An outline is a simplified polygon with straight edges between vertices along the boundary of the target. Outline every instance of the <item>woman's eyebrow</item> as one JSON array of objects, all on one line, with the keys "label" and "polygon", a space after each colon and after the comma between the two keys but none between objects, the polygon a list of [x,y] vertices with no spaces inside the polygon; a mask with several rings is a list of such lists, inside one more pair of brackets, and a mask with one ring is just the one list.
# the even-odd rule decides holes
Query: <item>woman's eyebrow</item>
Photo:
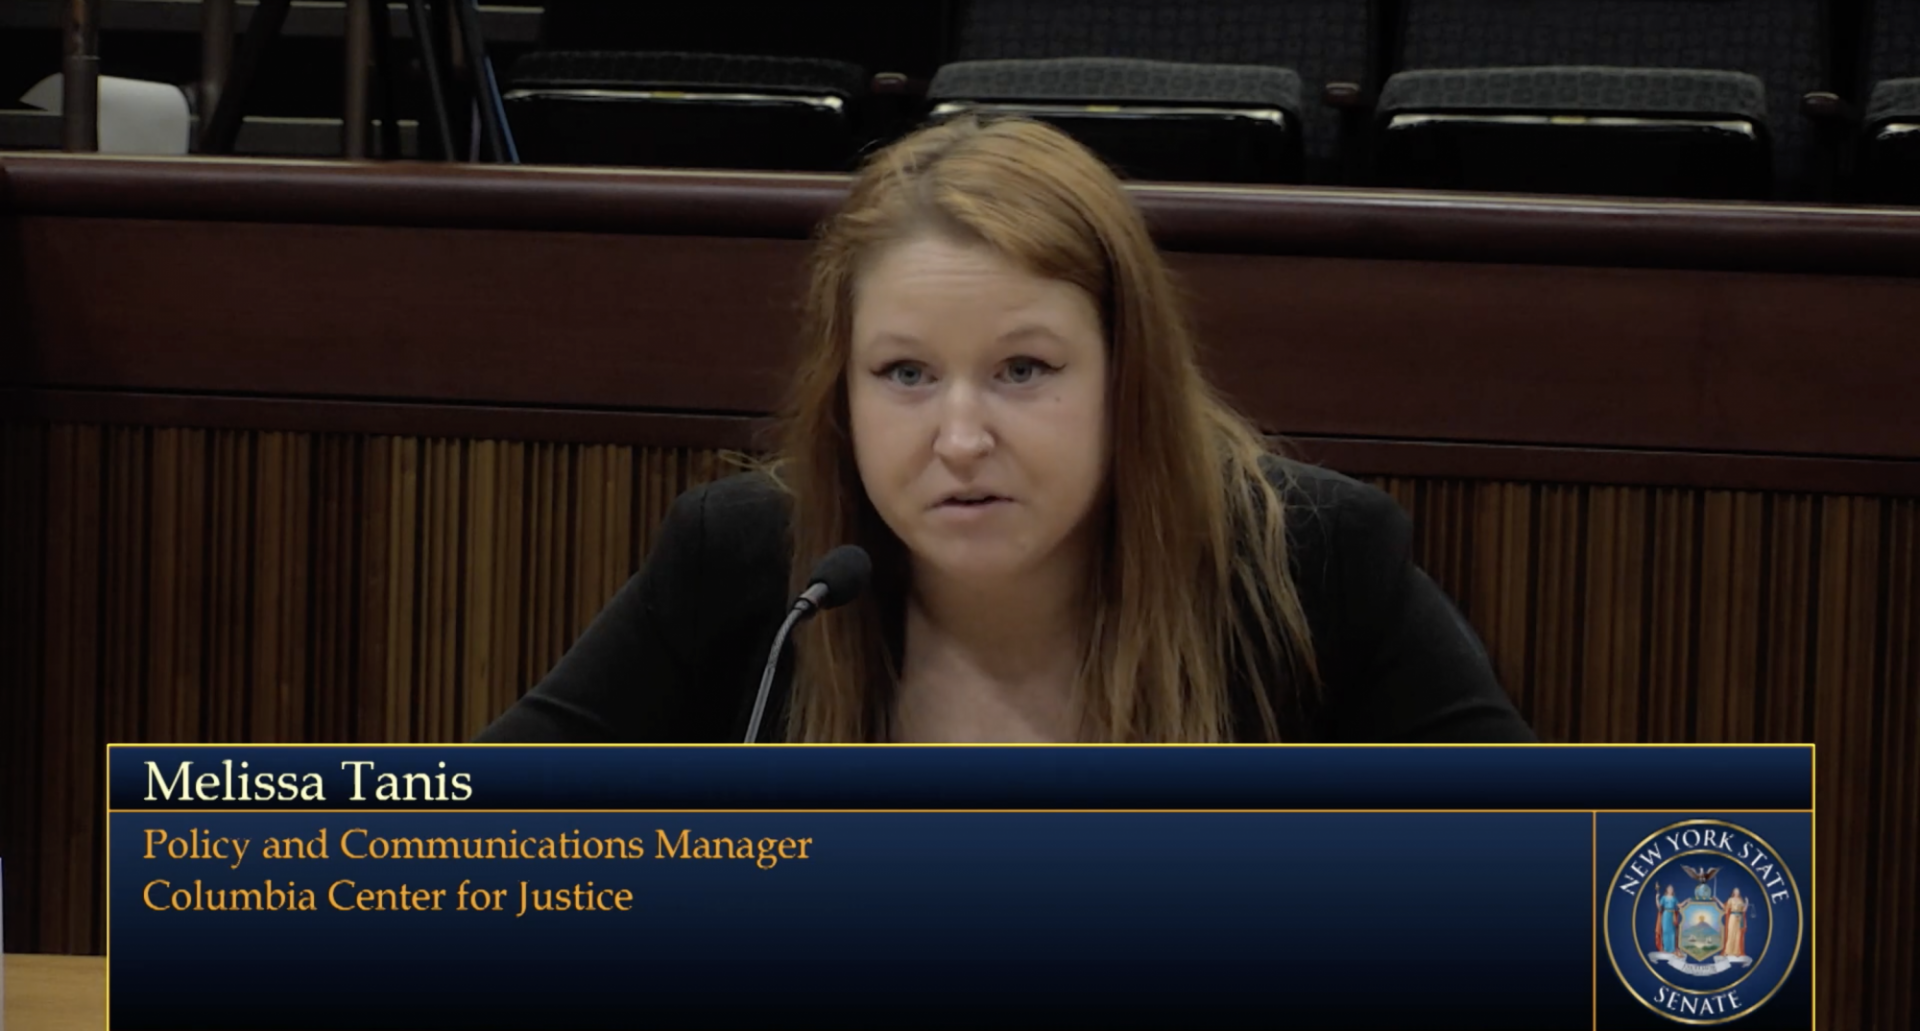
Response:
[{"label": "woman's eyebrow", "polygon": [[1050,339],[1059,342],[1065,342],[1065,337],[1046,324],[1030,323],[1018,326],[1002,334],[999,339],[1002,343],[1038,338]]},{"label": "woman's eyebrow", "polygon": [[[1016,343],[1031,340],[1049,340],[1059,343],[1067,343],[1067,338],[1050,326],[1040,323],[1030,323],[1017,326],[999,335],[996,342],[1001,344]],[[882,331],[856,339],[853,346],[857,349],[868,349],[888,347],[917,348],[925,344],[922,339],[912,334],[898,331]]]},{"label": "woman's eyebrow", "polygon": [[920,345],[922,341],[917,337],[907,333],[886,331],[856,340],[855,346],[875,347],[890,346],[913,347]]}]

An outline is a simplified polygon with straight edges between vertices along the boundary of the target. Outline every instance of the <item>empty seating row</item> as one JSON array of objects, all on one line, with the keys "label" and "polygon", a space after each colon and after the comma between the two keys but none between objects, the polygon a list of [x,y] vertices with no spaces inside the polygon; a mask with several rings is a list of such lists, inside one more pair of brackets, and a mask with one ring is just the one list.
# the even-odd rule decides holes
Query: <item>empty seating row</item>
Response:
[{"label": "empty seating row", "polygon": [[1861,167],[1868,195],[1920,204],[1920,0],[1875,0],[1864,41],[1866,53],[1863,63],[1867,85]]},{"label": "empty seating row", "polygon": [[[1862,83],[1840,89],[1828,0],[1089,0],[956,0],[947,57],[924,84],[870,73],[860,62],[823,57],[551,49],[524,57],[511,71],[507,105],[529,161],[803,169],[844,169],[867,147],[923,119],[968,112],[1025,114],[1062,124],[1135,178],[1229,182],[1346,182],[1423,187],[1739,198],[1830,196],[1838,183],[1887,199],[1917,200],[1910,162],[1920,139],[1920,58],[1914,43],[1920,0],[1874,0],[1866,25]],[[549,22],[564,27],[567,3],[549,6]]]},{"label": "empty seating row", "polygon": [[[623,0],[548,0],[533,54],[516,43],[499,54],[522,158],[547,163],[812,170],[848,168],[865,150],[922,122],[968,111],[1032,114],[1069,128],[1134,178],[1218,182],[1299,182],[1664,196],[1920,201],[1920,0],[927,0],[801,0],[788,4],[709,0],[697,5],[632,4]],[[338,58],[321,56],[322,41],[301,38],[273,51],[259,113],[323,119],[339,98]],[[181,83],[193,79],[192,47],[109,35],[106,71]],[[59,39],[48,25],[0,31],[0,79],[12,92],[59,68]],[[402,83],[397,121],[425,117]]]}]

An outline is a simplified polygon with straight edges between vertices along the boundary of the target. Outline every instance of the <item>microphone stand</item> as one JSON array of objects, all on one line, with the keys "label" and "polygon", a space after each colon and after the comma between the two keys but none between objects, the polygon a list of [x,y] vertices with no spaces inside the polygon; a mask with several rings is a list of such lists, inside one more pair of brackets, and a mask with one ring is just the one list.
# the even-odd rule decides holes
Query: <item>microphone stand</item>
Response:
[{"label": "microphone stand", "polygon": [[799,622],[826,608],[847,604],[864,589],[871,572],[871,561],[866,551],[854,545],[843,545],[830,552],[816,566],[808,585],[794,601],[776,635],[759,685],[745,743],[757,743],[766,705],[777,669],[790,633]]},{"label": "microphone stand", "polygon": [[776,635],[759,685],[745,743],[756,743],[759,738],[761,723],[777,668],[790,633],[799,622],[818,612],[830,589],[827,583],[815,581],[794,602]]},{"label": "microphone stand", "polygon": [[779,662],[784,652],[787,639],[794,627],[812,611],[811,606],[796,604],[788,613],[777,633],[760,681],[745,743],[758,743],[762,719]]}]

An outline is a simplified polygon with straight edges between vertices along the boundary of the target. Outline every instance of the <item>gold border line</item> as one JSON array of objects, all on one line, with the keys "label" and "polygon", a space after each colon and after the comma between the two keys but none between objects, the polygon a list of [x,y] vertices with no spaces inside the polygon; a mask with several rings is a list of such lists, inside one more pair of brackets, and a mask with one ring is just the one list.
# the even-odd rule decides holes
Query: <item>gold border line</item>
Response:
[{"label": "gold border line", "polygon": [[[1459,815],[1464,814],[1563,815],[1592,814],[1673,814],[1673,809],[1636,810],[1584,809],[1437,809],[1409,808],[1345,809],[1317,808],[773,808],[709,808],[675,809],[653,808],[575,809],[462,809],[302,808],[278,809],[212,807],[195,809],[108,809],[108,815],[343,814],[366,815],[520,815],[530,817],[577,814],[1033,814],[1397,814]],[[1713,809],[1719,813],[1811,815],[1808,809],[1767,809],[1763,810]]]},{"label": "gold border line", "polygon": [[[111,841],[112,819],[108,818],[105,825],[103,847],[106,853],[104,883],[102,887],[105,916],[102,975],[103,979],[103,1029],[111,1031],[111,929],[112,895],[111,858],[112,854]],[[112,813],[112,760],[110,751],[104,756],[103,787],[103,803],[110,818]]]},{"label": "gold border line", "polygon": [[581,749],[680,749],[743,748],[832,749],[839,748],[922,749],[978,748],[993,749],[1296,749],[1448,749],[1466,751],[1497,749],[1685,749],[1722,748],[1781,750],[1814,748],[1812,742],[1705,742],[1701,743],[1569,742],[1460,744],[1450,743],[1125,743],[1079,742],[1048,743],[1028,742],[986,743],[765,742],[689,742],[667,743],[629,742],[578,743],[464,742],[388,742],[370,743],[336,742],[240,743],[203,742],[110,742],[106,748],[240,748],[263,749],[327,748],[370,749],[374,748]]},{"label": "gold border line", "polygon": [[[226,745],[204,742],[109,742],[106,746],[106,768],[103,787],[107,815],[165,815],[217,813],[270,814],[457,814],[480,815],[515,814],[530,817],[577,814],[682,814],[705,815],[784,813],[951,813],[956,814],[1071,813],[1416,814],[1568,814],[1584,811],[1591,815],[1590,846],[1594,892],[1594,923],[1600,923],[1597,872],[1597,815],[1669,812],[1673,810],[1367,809],[1093,809],[988,810],[918,809],[720,810],[603,809],[587,810],[374,809],[112,809],[112,749],[218,748],[275,749],[304,748],[384,749],[513,748],[565,748],[576,749],[641,748],[668,749],[766,747],[738,742],[684,743],[539,743],[313,742]],[[1809,753],[1811,798],[1817,804],[1817,746],[1812,742],[1720,742],[1692,743],[1602,742],[1589,743],[1549,742],[1525,744],[1237,743],[1066,744],[998,743],[905,744],[863,743],[773,743],[772,748],[1105,748],[1453,749],[1459,751],[1510,748],[1533,749],[1664,749],[1687,748],[1805,749]],[[106,827],[106,936],[103,972],[105,988],[103,1023],[111,1030],[111,818]],[[1807,814],[1810,818],[1810,875],[1817,886],[1817,814],[1815,808],[1766,810],[1718,809],[1727,814]],[[1818,1025],[1817,904],[1809,930],[1810,995],[1814,1027]],[[1597,1031],[1598,940],[1589,943],[1593,956],[1592,1007]],[[1797,884],[1783,864],[1800,905]],[[1772,998],[1771,992],[1755,1008]]]},{"label": "gold border line", "polygon": [[[146,809],[118,810],[108,807],[107,815],[162,815],[228,813],[288,815],[297,814],[381,814],[404,815],[438,814],[495,815],[503,814],[529,816],[619,814],[684,814],[701,815],[787,813],[801,814],[822,813],[936,813],[981,814],[1125,813],[1146,814],[1183,813],[1208,814],[1357,814],[1468,814],[1569,815],[1584,811],[1590,815],[1590,875],[1592,882],[1590,937],[1591,977],[1591,1005],[1594,1029],[1598,1031],[1598,940],[1601,932],[1599,895],[1600,883],[1597,878],[1597,820],[1600,813],[1627,814],[1666,812],[1671,810],[1513,810],[1495,809],[1443,810],[1415,809],[1332,810],[1314,809],[1273,809],[1169,810],[1165,809],[1089,810],[955,810],[951,809],[823,810],[648,810],[642,809],[554,810],[400,809],[278,809],[272,810],[240,809],[150,810]],[[111,1010],[112,1000],[110,987],[112,886],[111,871],[111,836],[112,820],[108,819],[105,833],[106,863],[106,945],[103,966],[105,985],[103,1021],[106,1028],[111,1031]],[[1719,810],[1728,813],[1808,814],[1811,820],[1815,811],[1808,810]],[[1778,850],[1744,828],[1736,828],[1758,841],[1779,859]],[[1795,890],[1796,904],[1800,905],[1798,888],[1790,869],[1782,861],[1781,866]],[[109,754],[106,782],[103,793],[111,799],[111,758]],[[1756,1009],[1771,999],[1785,983],[1784,977],[1781,984],[1751,1008]],[[1790,960],[1786,976],[1791,976],[1793,964]],[[436,747],[428,744],[406,747]],[[1681,1021],[1685,1023],[1704,1023],[1708,1022]],[[282,746],[252,746],[257,747],[286,747]],[[1772,747],[1800,747],[1789,745]]]},{"label": "gold border line", "polygon": [[1590,874],[1592,881],[1592,889],[1590,893],[1590,922],[1591,992],[1593,1031],[1598,1031],[1599,1025],[1597,1012],[1598,978],[1598,952],[1600,897],[1600,889],[1597,874],[1597,828],[1598,810],[1591,813],[1590,836]]}]

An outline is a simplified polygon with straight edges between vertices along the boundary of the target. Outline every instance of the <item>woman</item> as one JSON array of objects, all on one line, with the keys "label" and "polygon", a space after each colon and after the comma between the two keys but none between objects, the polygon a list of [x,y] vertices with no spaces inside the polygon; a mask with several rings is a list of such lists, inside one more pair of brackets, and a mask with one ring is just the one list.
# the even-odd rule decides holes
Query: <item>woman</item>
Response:
[{"label": "woman", "polygon": [[1734,888],[1726,904],[1725,912],[1722,955],[1730,959],[1744,958],[1746,954],[1744,950],[1744,941],[1746,929],[1746,916],[1749,906],[1748,900],[1742,896],[1739,888]]},{"label": "woman", "polygon": [[958,120],[918,132],[873,157],[822,234],[812,260],[801,361],[776,458],[762,469],[693,490],[677,501],[646,564],[542,683],[482,734],[481,741],[740,741],[772,636],[817,558],[839,544],[858,543],[873,556],[873,585],[849,606],[825,612],[796,632],[792,670],[783,670],[760,738],[808,742],[1530,741],[1477,640],[1439,590],[1409,561],[1409,520],[1385,494],[1338,475],[1280,459],[1204,382],[1180,300],[1139,214],[1108,168],[1062,133],[1035,122]]},{"label": "woman", "polygon": [[1663,955],[1673,955],[1677,953],[1679,910],[1679,900],[1674,896],[1674,885],[1667,885],[1662,893],[1656,897],[1656,953]]}]

